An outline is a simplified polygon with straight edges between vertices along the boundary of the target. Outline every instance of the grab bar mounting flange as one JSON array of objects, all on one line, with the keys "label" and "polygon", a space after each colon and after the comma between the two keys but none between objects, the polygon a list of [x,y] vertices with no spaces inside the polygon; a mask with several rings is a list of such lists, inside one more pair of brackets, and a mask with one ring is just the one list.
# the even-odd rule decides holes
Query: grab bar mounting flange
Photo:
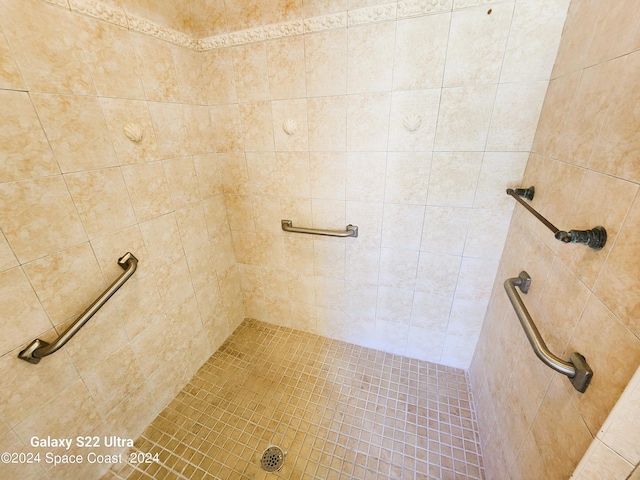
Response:
[{"label": "grab bar mounting flange", "polygon": [[526,271],[522,271],[517,278],[513,279],[513,284],[519,288],[524,294],[527,294],[531,285],[531,278]]},{"label": "grab bar mounting flange", "polygon": [[36,339],[18,354],[19,358],[33,364],[38,364],[43,357],[53,354],[65,345],[95,314],[117,291],[136,271],[138,260],[132,253],[128,252],[119,259],[117,263],[124,271],[76,320],[61,334],[51,343],[46,342],[40,339]]},{"label": "grab bar mounting flange", "polygon": [[569,362],[575,366],[576,372],[574,377],[570,377],[570,380],[576,390],[582,393],[584,393],[589,385],[593,376],[593,372],[587,363],[585,357],[577,352],[573,352],[570,357]]},{"label": "grab bar mounting flange", "polygon": [[290,232],[303,233],[319,235],[339,237],[358,237],[358,226],[352,225],[351,224],[347,225],[344,231],[329,230],[300,227],[294,227],[292,221],[283,219],[281,223],[282,230]]},{"label": "grab bar mounting flange", "polygon": [[548,348],[522,300],[517,292],[516,287],[520,288],[523,293],[527,293],[531,283],[531,278],[526,271],[521,271],[518,277],[507,279],[504,283],[504,288],[535,354],[541,361],[554,370],[567,376],[576,390],[582,393],[586,391],[593,376],[593,372],[582,355],[577,352],[571,354],[569,361],[564,361],[553,354]]}]

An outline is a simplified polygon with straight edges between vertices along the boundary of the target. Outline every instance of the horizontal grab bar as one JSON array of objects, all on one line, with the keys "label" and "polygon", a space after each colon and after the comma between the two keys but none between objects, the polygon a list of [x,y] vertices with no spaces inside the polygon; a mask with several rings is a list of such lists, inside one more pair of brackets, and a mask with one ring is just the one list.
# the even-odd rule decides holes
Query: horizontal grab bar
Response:
[{"label": "horizontal grab bar", "polygon": [[599,250],[603,248],[606,243],[607,235],[605,228],[601,226],[597,226],[589,230],[570,230],[569,232],[560,230],[521,198],[522,197],[532,200],[535,193],[535,186],[527,188],[507,189],[506,193],[515,199],[554,233],[555,238],[565,243],[576,243],[585,244],[595,250]]},{"label": "horizontal grab bar", "polygon": [[569,378],[575,389],[583,393],[585,392],[593,376],[593,372],[582,355],[577,352],[572,353],[568,362],[561,359],[551,353],[546,345],[523,302],[516,290],[517,286],[525,295],[528,291],[531,283],[531,278],[526,271],[522,271],[518,277],[508,279],[504,283],[504,287],[518,317],[528,339],[536,355],[548,366],[554,370],[565,375]]},{"label": "horizontal grab bar", "polygon": [[291,220],[281,220],[282,230],[292,232],[312,234],[329,236],[342,237],[358,237],[358,227],[350,224],[346,226],[346,230],[344,231],[327,230],[298,227],[293,227]]},{"label": "horizontal grab bar", "polygon": [[39,339],[35,340],[19,353],[18,357],[28,362],[35,364],[39,363],[42,358],[54,353],[65,345],[109,299],[133,274],[136,270],[138,261],[136,257],[128,252],[118,260],[118,264],[125,270],[84,312],[81,316],[60,335],[57,339],[50,343],[44,341]]}]

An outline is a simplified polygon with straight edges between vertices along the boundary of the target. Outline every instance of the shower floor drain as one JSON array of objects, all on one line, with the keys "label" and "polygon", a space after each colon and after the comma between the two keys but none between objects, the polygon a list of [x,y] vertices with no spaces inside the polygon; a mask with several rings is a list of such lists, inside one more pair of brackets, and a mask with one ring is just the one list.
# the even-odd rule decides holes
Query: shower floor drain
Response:
[{"label": "shower floor drain", "polygon": [[279,471],[282,467],[284,463],[284,459],[285,455],[283,451],[280,447],[275,446],[271,446],[264,451],[260,461],[262,469],[268,472],[274,472]]}]

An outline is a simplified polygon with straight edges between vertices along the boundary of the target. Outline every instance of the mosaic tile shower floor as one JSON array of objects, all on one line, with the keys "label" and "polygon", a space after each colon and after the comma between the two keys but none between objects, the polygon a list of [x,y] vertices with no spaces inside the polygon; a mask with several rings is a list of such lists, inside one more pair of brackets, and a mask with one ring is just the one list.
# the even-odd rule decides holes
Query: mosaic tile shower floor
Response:
[{"label": "mosaic tile shower floor", "polygon": [[[111,470],[102,479],[217,479],[221,480],[340,479],[484,479],[474,407],[470,397],[467,375],[464,371],[403,357],[253,320],[247,319],[202,367],[178,395],[157,417],[136,442],[134,451],[159,453],[159,462],[143,465],[128,465]],[[262,453],[274,444],[286,452],[284,464],[279,471],[268,473],[259,466]]]}]

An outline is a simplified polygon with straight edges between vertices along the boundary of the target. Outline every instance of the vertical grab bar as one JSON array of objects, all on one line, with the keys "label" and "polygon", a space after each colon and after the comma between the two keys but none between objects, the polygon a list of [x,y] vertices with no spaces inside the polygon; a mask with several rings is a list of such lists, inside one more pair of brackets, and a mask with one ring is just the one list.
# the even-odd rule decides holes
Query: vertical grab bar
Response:
[{"label": "vertical grab bar", "polygon": [[592,378],[593,373],[586,360],[580,353],[576,352],[572,353],[568,362],[561,359],[551,353],[546,345],[523,302],[516,290],[517,286],[525,295],[528,291],[531,283],[531,278],[526,271],[522,271],[518,277],[507,279],[504,283],[504,287],[518,317],[528,339],[535,353],[541,361],[554,370],[565,375],[569,378],[575,389],[582,393],[585,392]]},{"label": "vertical grab bar", "polygon": [[118,259],[118,263],[125,271],[85,310],[81,316],[60,335],[57,339],[50,343],[36,339],[23,350],[19,353],[18,357],[28,362],[35,364],[39,363],[42,358],[54,353],[65,345],[111,297],[133,274],[136,270],[138,261],[136,257],[128,251],[124,256]]}]

